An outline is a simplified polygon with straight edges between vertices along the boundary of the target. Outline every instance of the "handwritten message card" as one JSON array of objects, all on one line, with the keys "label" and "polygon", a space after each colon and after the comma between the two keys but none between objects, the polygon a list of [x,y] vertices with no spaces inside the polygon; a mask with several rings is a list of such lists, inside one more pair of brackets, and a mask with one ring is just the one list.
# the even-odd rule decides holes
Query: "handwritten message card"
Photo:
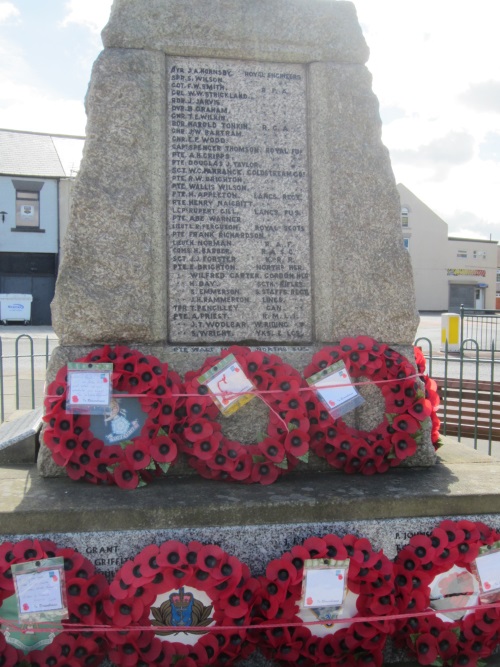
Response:
[{"label": "handwritten message card", "polygon": [[363,404],[364,400],[357,390],[352,384],[352,382],[343,362],[337,362],[320,371],[307,379],[308,384],[316,388],[318,396],[333,418],[337,418]]},{"label": "handwritten message card", "polygon": [[312,560],[304,561],[304,576],[302,606],[306,608],[331,607],[337,607],[342,605],[345,598],[347,587],[347,577],[349,564],[349,560],[344,561],[326,560]]},{"label": "handwritten message card", "polygon": [[475,563],[482,590],[486,593],[492,593],[500,590],[500,550],[496,550],[477,557]]},{"label": "handwritten message card", "polygon": [[67,610],[64,591],[64,558],[54,558],[24,563],[14,564],[11,569],[14,580],[15,592],[17,597],[19,621],[27,624],[37,622],[62,619],[67,617]]},{"label": "handwritten message card", "polygon": [[199,383],[208,387],[214,401],[223,415],[228,416],[232,414],[255,397],[254,393],[243,393],[245,392],[253,392],[255,387],[251,381],[245,374],[242,368],[233,355],[229,355],[197,379]]},{"label": "handwritten message card", "polygon": [[104,413],[110,408],[113,364],[99,364],[69,363],[68,368],[68,398],[66,404],[67,412],[86,414],[91,413]]}]

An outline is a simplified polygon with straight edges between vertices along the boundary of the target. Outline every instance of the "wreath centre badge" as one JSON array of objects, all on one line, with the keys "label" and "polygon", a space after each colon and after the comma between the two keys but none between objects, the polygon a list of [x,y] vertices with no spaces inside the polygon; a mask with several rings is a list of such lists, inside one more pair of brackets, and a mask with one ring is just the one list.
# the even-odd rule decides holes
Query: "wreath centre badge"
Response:
[{"label": "wreath centre badge", "polygon": [[150,608],[150,619],[153,626],[176,628],[167,630],[159,629],[154,633],[158,636],[176,636],[177,641],[190,645],[194,645],[201,634],[206,634],[209,630],[203,630],[215,622],[213,616],[213,605],[209,597],[202,591],[187,586],[159,595]]}]

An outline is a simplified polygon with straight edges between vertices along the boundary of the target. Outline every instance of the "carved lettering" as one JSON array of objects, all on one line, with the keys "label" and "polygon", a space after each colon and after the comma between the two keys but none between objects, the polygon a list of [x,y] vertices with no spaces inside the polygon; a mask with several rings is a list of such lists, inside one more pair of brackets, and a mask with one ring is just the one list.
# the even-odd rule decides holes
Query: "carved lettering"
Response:
[{"label": "carved lettering", "polygon": [[254,339],[263,342],[293,341],[308,342],[311,337],[311,304],[305,87],[303,66],[202,60],[172,57],[168,59],[168,175],[169,329],[171,342],[210,342]]}]

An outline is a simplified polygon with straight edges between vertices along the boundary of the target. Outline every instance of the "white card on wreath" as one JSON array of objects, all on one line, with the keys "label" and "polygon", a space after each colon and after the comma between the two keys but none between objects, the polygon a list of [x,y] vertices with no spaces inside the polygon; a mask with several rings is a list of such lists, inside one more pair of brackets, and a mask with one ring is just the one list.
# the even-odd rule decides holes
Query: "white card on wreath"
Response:
[{"label": "white card on wreath", "polygon": [[343,604],[345,593],[345,589],[347,573],[347,568],[343,567],[341,568],[305,569],[306,580],[303,601],[303,607],[308,608],[338,606]]},{"label": "white card on wreath", "polygon": [[66,411],[76,413],[103,412],[109,409],[111,400],[112,388],[112,378],[113,364],[89,364],[76,362],[68,364],[68,389],[66,405]]},{"label": "white card on wreath", "polygon": [[475,562],[483,591],[488,592],[500,589],[500,551],[497,551],[477,557]]},{"label": "white card on wreath", "polygon": [[255,386],[247,376],[239,363],[232,354],[231,354],[198,378],[198,382],[207,386],[212,396],[214,401],[223,415],[228,416],[232,414],[241,407],[255,397]]},{"label": "white card on wreath", "polygon": [[352,382],[350,377],[343,362],[336,362],[307,379],[308,384],[316,389],[318,397],[335,419],[363,404],[364,400]]}]

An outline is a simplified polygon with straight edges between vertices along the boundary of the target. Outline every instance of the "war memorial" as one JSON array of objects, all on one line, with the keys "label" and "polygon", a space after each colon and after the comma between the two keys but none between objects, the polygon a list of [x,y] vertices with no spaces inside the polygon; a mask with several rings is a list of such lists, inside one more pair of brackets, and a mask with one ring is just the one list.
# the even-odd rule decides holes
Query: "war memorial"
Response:
[{"label": "war memorial", "polygon": [[[412,653],[394,647],[393,635],[415,632],[409,646],[423,664],[477,664],[452,661],[469,653],[469,632],[482,634],[481,648],[470,648],[472,657],[494,651],[500,616],[479,607],[492,600],[466,567],[500,539],[500,497],[497,492],[498,463],[448,442],[437,454],[430,410],[413,345],[418,322],[409,256],[402,243],[399,200],[367,63],[369,53],[352,2],[327,0],[115,0],[86,96],[87,130],[82,165],[74,187],[71,217],[52,308],[54,328],[61,341],[48,366],[45,428],[36,467],[2,467],[1,541],[34,545],[14,557],[21,561],[76,553],[88,562],[86,578],[67,567],[81,598],[70,618],[93,630],[102,623],[119,629],[146,623],[165,627],[152,639],[144,628],[103,648],[93,634],[71,654],[76,664],[104,653],[114,664],[133,665],[312,665],[375,665],[409,660]],[[325,583],[335,567],[350,584],[315,607],[315,560],[321,559]],[[427,586],[440,605],[440,629],[432,634],[423,620],[409,626],[408,610],[427,608],[422,591]],[[98,396],[96,374],[111,385],[106,414],[80,412],[77,403]],[[334,620],[378,616],[376,623],[363,622],[364,633]],[[447,616],[453,595],[476,611]],[[355,389],[341,396],[347,369]],[[89,580],[91,567],[95,596],[76,579]],[[447,623],[461,624],[450,640]],[[184,632],[175,628],[196,625],[204,629]],[[103,580],[111,584],[111,599],[106,598]]]}]

